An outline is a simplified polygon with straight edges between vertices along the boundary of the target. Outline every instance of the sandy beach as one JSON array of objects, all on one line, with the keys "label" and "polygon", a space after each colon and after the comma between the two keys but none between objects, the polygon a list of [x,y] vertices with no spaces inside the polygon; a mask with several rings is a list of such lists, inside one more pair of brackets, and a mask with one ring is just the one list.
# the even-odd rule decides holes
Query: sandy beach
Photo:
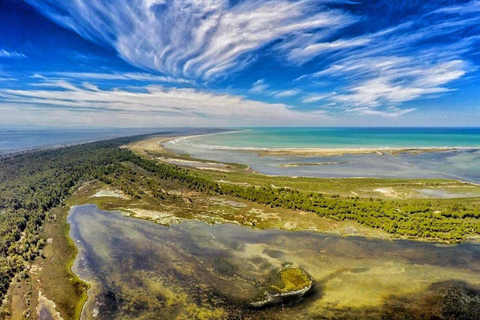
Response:
[{"label": "sandy beach", "polygon": [[[372,154],[385,155],[390,154],[394,155],[402,153],[419,154],[433,152],[438,152],[453,151],[461,149],[470,149],[468,148],[444,147],[422,147],[406,148],[384,147],[360,147],[356,148],[226,148],[229,149],[234,149],[241,152],[251,152],[256,153],[260,156],[271,156],[278,155],[282,156],[286,155],[310,157],[314,157],[339,156],[353,154]],[[176,136],[164,136],[156,137],[134,143],[129,146],[132,150],[158,152],[176,153],[165,146],[166,143],[183,138],[191,137],[191,135],[178,135]],[[218,149],[223,149],[224,147],[219,146]]]}]

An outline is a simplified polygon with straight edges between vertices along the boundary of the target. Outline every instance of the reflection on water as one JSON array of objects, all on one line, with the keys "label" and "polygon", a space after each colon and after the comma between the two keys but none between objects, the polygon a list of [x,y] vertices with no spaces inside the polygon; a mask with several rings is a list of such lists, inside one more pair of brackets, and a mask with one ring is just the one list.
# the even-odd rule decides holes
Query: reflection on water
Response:
[{"label": "reflection on water", "polygon": [[[471,318],[480,310],[480,294],[476,288],[480,285],[480,246],[471,244],[449,246],[407,241],[387,241],[353,237],[348,238],[309,232],[292,232],[277,230],[256,230],[231,224],[211,225],[196,221],[189,221],[168,227],[142,220],[129,218],[118,213],[102,211],[91,204],[73,208],[68,219],[71,226],[70,234],[80,251],[74,266],[74,272],[93,284],[90,294],[91,298],[84,311],[84,318],[116,319],[125,318],[160,319],[181,318],[185,319],[204,318],[310,318],[314,317],[335,318],[390,318],[410,314],[426,317],[450,315]],[[270,289],[272,279],[279,270],[290,266],[303,268],[315,282],[314,289],[303,301],[261,309],[250,308],[250,303]]]},{"label": "reflection on water", "polygon": [[[227,162],[240,163],[248,165],[253,169],[261,173],[275,175],[322,177],[381,177],[404,178],[451,178],[480,183],[480,172],[478,168],[480,164],[480,149],[463,149],[455,151],[447,151],[418,154],[402,154],[394,155],[362,154],[322,157],[272,156],[260,156],[256,153],[251,151],[210,147],[200,144],[191,143],[188,139],[179,139],[165,144],[166,147],[178,153],[186,153],[196,158]],[[313,163],[327,163],[330,165],[310,165]]]}]

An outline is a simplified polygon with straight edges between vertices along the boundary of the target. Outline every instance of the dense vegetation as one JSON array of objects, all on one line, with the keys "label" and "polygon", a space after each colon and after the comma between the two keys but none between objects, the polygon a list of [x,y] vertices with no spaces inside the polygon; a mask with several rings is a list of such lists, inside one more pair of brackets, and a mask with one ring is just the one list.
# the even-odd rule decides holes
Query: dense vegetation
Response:
[{"label": "dense vegetation", "polygon": [[[34,152],[0,160],[0,300],[4,296],[14,275],[24,270],[33,259],[40,254],[44,240],[40,238],[39,233],[51,209],[61,204],[76,188],[80,182],[96,179],[116,185],[129,195],[141,198],[143,192],[132,187],[135,179],[147,179],[146,184],[153,195],[160,199],[166,199],[172,196],[160,188],[160,180],[172,181],[190,189],[211,194],[228,195],[276,207],[309,211],[336,220],[351,219],[371,227],[381,229],[393,234],[451,241],[463,240],[466,236],[480,233],[480,211],[477,204],[467,202],[463,204],[461,200],[387,200],[352,197],[325,196],[317,192],[300,191],[288,188],[260,187],[231,184],[220,184],[210,179],[197,175],[194,171],[141,157],[126,149],[118,147],[132,140],[125,138],[70,147],[55,150]],[[149,173],[150,178],[138,176],[137,172],[129,169],[129,165],[134,165]]]},{"label": "dense vegetation", "polygon": [[54,150],[35,152],[5,158],[0,161],[0,302],[7,291],[13,276],[24,269],[40,252],[44,239],[40,238],[39,233],[50,210],[59,204],[75,190],[75,186],[81,181],[93,179],[100,168],[107,168],[119,164],[125,156],[130,156],[129,151],[117,148],[132,139],[117,139],[108,141],[75,146]]},{"label": "dense vegetation", "polygon": [[478,204],[466,203],[464,199],[452,201],[444,200],[387,200],[368,198],[330,196],[326,197],[320,193],[303,192],[289,188],[283,188],[247,186],[232,184],[221,184],[199,176],[187,169],[138,157],[132,157],[130,161],[164,179],[176,181],[191,189],[208,193],[229,195],[267,205],[289,209],[296,209],[314,212],[321,216],[337,220],[352,219],[373,228],[378,228],[390,233],[405,236],[428,238],[450,241],[464,240],[467,235],[480,234],[480,208]]}]

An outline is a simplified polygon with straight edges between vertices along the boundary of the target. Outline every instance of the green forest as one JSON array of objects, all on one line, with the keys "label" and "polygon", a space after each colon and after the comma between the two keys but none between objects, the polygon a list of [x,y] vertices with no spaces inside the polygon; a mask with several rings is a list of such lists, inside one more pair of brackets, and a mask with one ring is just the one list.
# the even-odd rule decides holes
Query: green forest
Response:
[{"label": "green forest", "polygon": [[72,194],[82,182],[98,180],[115,185],[131,196],[141,198],[143,194],[135,189],[132,182],[138,179],[137,173],[128,167],[134,165],[150,173],[155,178],[148,180],[147,184],[155,197],[165,199],[173,197],[159,187],[162,181],[171,181],[190,189],[212,195],[227,195],[275,207],[312,212],[321,216],[336,220],[353,220],[370,227],[377,228],[402,237],[423,238],[452,242],[465,240],[467,236],[480,234],[480,210],[479,206],[464,199],[434,200],[423,199],[407,200],[389,200],[331,195],[326,196],[318,192],[308,192],[285,188],[260,187],[229,184],[222,184],[198,175],[195,171],[138,156],[128,149],[119,147],[142,137],[123,138],[50,150],[32,152],[0,159],[0,300],[4,297],[14,276],[27,268],[30,262],[42,253],[42,246],[45,241],[39,234],[52,208],[63,204],[64,200]]}]

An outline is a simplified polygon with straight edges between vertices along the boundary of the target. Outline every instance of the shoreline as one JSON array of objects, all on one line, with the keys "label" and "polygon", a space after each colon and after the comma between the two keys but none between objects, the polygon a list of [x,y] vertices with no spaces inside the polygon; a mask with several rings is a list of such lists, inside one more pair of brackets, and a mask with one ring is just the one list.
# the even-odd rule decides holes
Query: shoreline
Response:
[{"label": "shoreline", "polygon": [[81,277],[79,273],[74,270],[78,268],[78,264],[85,249],[77,244],[74,239],[71,233],[72,232],[71,223],[69,220],[71,213],[78,205],[68,206],[66,218],[66,222],[68,225],[69,231],[66,236],[75,249],[76,253],[72,260],[69,263],[69,272],[76,277],[85,284],[86,284],[87,288],[85,292],[86,296],[85,299],[81,305],[79,317],[79,320],[85,319],[84,315],[84,311],[88,304],[91,299],[91,291],[93,287],[93,283]]},{"label": "shoreline", "polygon": [[[309,157],[320,156],[337,156],[353,154],[371,154],[376,153],[379,155],[397,155],[401,153],[416,154],[435,152],[460,151],[463,150],[479,150],[480,146],[413,146],[391,147],[382,146],[336,147],[246,147],[237,147],[221,145],[210,145],[199,143],[191,143],[195,147],[210,150],[220,150],[246,152],[256,153],[260,156],[282,155],[305,156]],[[162,147],[170,151],[176,153],[173,149],[169,148],[166,144],[170,143],[173,145],[181,145],[186,139],[201,137],[210,135],[225,134],[237,132],[241,132],[243,130],[234,130],[230,131],[184,136],[177,136],[162,142]],[[188,142],[183,144],[190,144]]]},{"label": "shoreline", "polygon": [[72,212],[77,207],[82,205],[75,204],[75,205],[69,207],[68,212],[66,218],[66,222],[69,226],[68,241],[72,244],[76,251],[75,257],[70,261],[69,270],[73,276],[77,278],[85,284],[86,284],[87,288],[85,292],[86,297],[85,298],[81,305],[80,312],[78,320],[83,320],[88,318],[85,313],[87,307],[92,303],[95,296],[92,292],[94,289],[94,287],[98,285],[94,279],[89,280],[82,277],[78,271],[80,267],[79,264],[86,249],[82,245],[78,245],[75,241],[74,237],[71,233],[71,229],[72,224],[69,218]]}]

